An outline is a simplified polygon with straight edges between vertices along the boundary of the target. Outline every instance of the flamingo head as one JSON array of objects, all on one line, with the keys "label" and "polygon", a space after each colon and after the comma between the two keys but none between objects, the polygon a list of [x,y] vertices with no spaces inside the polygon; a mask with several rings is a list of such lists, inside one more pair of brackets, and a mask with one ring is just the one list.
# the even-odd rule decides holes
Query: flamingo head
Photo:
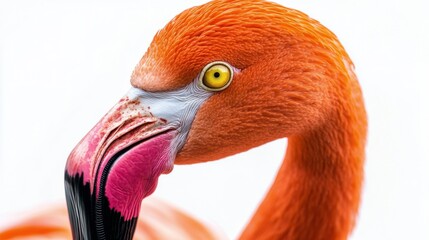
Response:
[{"label": "flamingo head", "polygon": [[238,0],[231,1],[217,0],[187,10],[178,15],[156,34],[151,44],[132,74],[131,80],[132,88],[75,147],[68,159],[65,174],[68,206],[74,237],[131,239],[142,199],[154,191],[160,174],[171,172],[174,164],[186,164],[210,161],[241,152],[276,139],[302,133],[320,125],[335,105],[339,79],[348,79],[351,63],[346,53],[334,35],[319,23],[300,12],[270,2]]}]

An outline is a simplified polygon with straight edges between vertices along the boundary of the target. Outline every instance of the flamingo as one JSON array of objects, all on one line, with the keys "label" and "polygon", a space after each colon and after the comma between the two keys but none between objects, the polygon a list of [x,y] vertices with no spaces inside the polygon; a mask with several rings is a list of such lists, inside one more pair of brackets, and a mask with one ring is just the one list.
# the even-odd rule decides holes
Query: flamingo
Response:
[{"label": "flamingo", "polygon": [[178,15],[156,34],[152,42],[131,76],[132,87],[126,94],[75,147],[68,158],[65,171],[65,183],[67,208],[55,208],[0,232],[0,239],[39,237],[50,237],[70,239],[218,239],[225,237],[179,210],[163,202],[143,200],[155,190],[159,176],[171,172],[175,164],[192,164],[218,160],[280,138],[288,138],[287,152],[273,184],[241,235],[239,239],[346,239],[354,227],[361,193],[367,125],[366,114],[361,91],[352,62],[335,35],[317,21],[298,11],[262,0],[214,0],[206,4],[188,9]]}]

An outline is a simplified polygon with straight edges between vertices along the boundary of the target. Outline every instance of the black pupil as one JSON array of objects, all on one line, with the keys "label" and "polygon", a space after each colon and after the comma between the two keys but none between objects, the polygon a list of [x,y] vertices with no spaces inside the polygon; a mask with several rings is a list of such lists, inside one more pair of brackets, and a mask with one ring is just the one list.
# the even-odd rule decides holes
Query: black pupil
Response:
[{"label": "black pupil", "polygon": [[215,79],[216,78],[220,77],[220,73],[219,72],[215,72],[214,75]]}]

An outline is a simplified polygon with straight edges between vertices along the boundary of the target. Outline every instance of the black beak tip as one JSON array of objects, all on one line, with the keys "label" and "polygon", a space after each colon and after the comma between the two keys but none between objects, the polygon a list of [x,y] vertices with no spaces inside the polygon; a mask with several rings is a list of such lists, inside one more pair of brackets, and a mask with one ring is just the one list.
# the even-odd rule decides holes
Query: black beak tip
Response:
[{"label": "black beak tip", "polygon": [[65,192],[73,239],[97,239],[114,240],[119,239],[123,240],[132,239],[136,226],[137,218],[133,218],[126,221],[120,213],[109,207],[108,200],[104,194],[101,194],[97,199],[93,193],[91,195],[90,184],[84,182],[83,174],[78,174],[70,176],[66,170],[65,175]]}]

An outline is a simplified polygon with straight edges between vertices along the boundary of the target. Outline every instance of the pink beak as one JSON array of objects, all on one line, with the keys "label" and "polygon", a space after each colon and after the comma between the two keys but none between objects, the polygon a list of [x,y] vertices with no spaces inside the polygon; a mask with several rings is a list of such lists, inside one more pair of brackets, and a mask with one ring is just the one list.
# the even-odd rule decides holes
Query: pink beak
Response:
[{"label": "pink beak", "polygon": [[[153,116],[149,106],[145,106],[138,98],[131,99],[127,96],[120,100],[80,142],[71,153],[68,159],[65,172],[67,200],[74,238],[96,237],[105,236],[116,232],[123,240],[131,231],[131,238],[134,227],[121,227],[135,224],[140,208],[141,201],[155,190],[159,175],[172,171],[174,160],[174,154],[171,150],[171,144],[177,132],[173,127],[167,125],[166,120]],[[125,234],[121,229],[111,230],[113,228],[124,228]]]},{"label": "pink beak", "polygon": [[141,201],[155,190],[159,176],[163,173],[168,173],[172,170],[176,154],[185,143],[198,109],[213,93],[199,87],[197,79],[185,87],[166,92],[149,92],[136,88],[131,88],[126,97],[120,100],[80,142],[73,150],[68,159],[65,172],[65,185],[68,208],[74,239],[132,239],[140,208]]}]

